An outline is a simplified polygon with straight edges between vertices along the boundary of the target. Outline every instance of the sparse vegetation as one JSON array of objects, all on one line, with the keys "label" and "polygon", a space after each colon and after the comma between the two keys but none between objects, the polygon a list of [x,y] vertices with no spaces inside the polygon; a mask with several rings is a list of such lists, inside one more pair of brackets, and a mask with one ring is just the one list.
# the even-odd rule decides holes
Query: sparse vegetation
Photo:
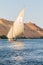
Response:
[{"label": "sparse vegetation", "polygon": [[43,35],[42,37],[39,37],[43,39]]},{"label": "sparse vegetation", "polygon": [[[29,37],[28,38],[26,37],[16,37],[16,39],[43,39],[43,35],[42,37],[35,38],[34,36],[33,38]],[[1,39],[8,39],[5,35],[1,35],[0,38]]]},{"label": "sparse vegetation", "polygon": [[16,39],[27,39],[29,38],[23,37],[16,37]]},{"label": "sparse vegetation", "polygon": [[1,39],[8,39],[5,35],[1,35],[0,38]]}]

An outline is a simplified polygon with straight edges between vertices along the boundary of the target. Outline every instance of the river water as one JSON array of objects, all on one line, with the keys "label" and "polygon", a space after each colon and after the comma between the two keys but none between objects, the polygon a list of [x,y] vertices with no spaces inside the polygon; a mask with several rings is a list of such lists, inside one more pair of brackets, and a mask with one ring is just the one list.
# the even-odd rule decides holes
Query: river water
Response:
[{"label": "river water", "polygon": [[16,41],[12,41],[4,40],[0,40],[0,65],[43,65],[43,39],[19,39]]}]

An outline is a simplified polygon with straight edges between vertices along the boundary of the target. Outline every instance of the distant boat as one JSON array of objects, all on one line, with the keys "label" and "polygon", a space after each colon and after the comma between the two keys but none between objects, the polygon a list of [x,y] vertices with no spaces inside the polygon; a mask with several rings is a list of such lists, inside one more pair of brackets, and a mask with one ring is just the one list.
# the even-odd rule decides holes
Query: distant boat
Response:
[{"label": "distant boat", "polygon": [[16,38],[18,36],[24,32],[24,8],[20,13],[19,15],[13,24],[9,31],[7,35],[8,39],[8,40],[12,40]]}]

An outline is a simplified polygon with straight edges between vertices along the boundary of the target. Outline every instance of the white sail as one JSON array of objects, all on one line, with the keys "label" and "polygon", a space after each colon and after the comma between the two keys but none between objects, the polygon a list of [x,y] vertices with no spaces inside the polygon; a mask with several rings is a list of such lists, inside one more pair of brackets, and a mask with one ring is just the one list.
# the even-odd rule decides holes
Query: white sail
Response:
[{"label": "white sail", "polygon": [[20,13],[19,15],[13,24],[13,25],[9,31],[7,35],[8,39],[16,38],[17,36],[24,32],[24,22],[23,24],[24,20],[23,21],[24,17],[24,8]]}]

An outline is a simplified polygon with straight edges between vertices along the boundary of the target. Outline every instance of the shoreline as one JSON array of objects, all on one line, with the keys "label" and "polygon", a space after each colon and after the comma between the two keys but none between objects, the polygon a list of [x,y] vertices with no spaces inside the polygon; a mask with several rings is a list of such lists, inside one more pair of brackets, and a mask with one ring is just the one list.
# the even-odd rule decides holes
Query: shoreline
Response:
[{"label": "shoreline", "polygon": [[[43,39],[43,36],[39,37],[32,37],[34,38],[30,37],[17,37],[14,39]],[[5,35],[1,35],[0,38],[1,39],[8,39]]]}]

